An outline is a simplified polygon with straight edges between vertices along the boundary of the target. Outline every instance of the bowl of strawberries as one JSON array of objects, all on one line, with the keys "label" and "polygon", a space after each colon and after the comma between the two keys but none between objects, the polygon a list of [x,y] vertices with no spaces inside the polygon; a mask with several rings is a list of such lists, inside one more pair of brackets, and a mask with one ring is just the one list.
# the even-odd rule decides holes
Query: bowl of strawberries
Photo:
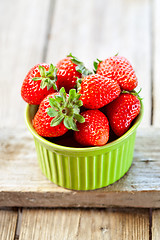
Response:
[{"label": "bowl of strawberries", "polygon": [[58,62],[57,65],[39,64],[33,67],[26,76],[22,84],[21,91],[22,98],[28,103],[25,112],[25,118],[26,124],[34,139],[39,165],[43,173],[49,180],[58,185],[65,188],[77,190],[91,190],[105,187],[119,180],[129,169],[132,163],[135,143],[136,131],[143,117],[143,107],[142,100],[139,95],[135,90],[138,84],[138,80],[131,64],[125,57],[117,56],[110,57],[102,61],[98,60],[94,62],[94,68],[93,72],[87,69],[82,62],[71,54]]}]

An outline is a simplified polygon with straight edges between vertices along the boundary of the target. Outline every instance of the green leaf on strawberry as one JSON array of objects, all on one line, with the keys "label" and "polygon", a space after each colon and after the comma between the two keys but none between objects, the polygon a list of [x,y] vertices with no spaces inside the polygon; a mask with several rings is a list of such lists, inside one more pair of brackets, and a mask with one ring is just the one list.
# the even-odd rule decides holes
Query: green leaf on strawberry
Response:
[{"label": "green leaf on strawberry", "polygon": [[55,89],[53,90],[57,90],[57,87],[55,83],[57,79],[56,75],[57,71],[57,68],[52,64],[51,63],[48,71],[46,71],[46,70],[43,66],[39,65],[40,77],[36,77],[32,78],[33,81],[37,81],[41,80],[41,85],[40,85],[43,90],[46,86],[48,91],[52,86]]},{"label": "green leaf on strawberry", "polygon": [[64,117],[62,116],[64,115],[57,115],[51,122],[51,126],[53,127],[59,125],[62,121]]},{"label": "green leaf on strawberry", "polygon": [[131,94],[135,96],[141,101],[144,99],[141,97],[139,96],[141,95],[139,95],[142,90],[142,88],[139,88],[141,89],[137,92],[136,90],[128,91],[124,90],[120,93],[127,93]]},{"label": "green leaf on strawberry", "polygon": [[88,75],[90,75],[93,73],[83,65],[85,64],[79,60],[74,56],[70,53],[71,54],[67,55],[67,57],[71,57],[71,61],[78,66],[76,66],[76,71],[77,71],[82,74],[82,77],[84,77]]},{"label": "green leaf on strawberry", "polygon": [[51,117],[56,117],[58,115],[58,111],[52,108],[48,108],[47,111],[48,115]]},{"label": "green leaf on strawberry", "polygon": [[83,116],[79,114],[75,114],[75,118],[79,123],[83,123],[84,121],[84,117]]},{"label": "green leaf on strawberry", "polygon": [[79,99],[81,95],[81,94],[76,93],[76,91],[75,89],[71,89],[69,92],[69,94],[66,94],[65,89],[62,87],[59,92],[59,95],[55,95],[55,97],[53,98],[49,98],[49,103],[51,107],[47,109],[47,114],[51,117],[53,117],[53,120],[51,122],[51,126],[56,126],[60,124],[63,121],[64,126],[68,129],[71,129],[75,131],[78,131],[76,124],[77,121],[81,123],[82,123],[86,120],[79,114],[80,112],[80,108],[83,104],[84,103],[80,100]]},{"label": "green leaf on strawberry", "polygon": [[71,129],[75,131],[78,131],[76,124],[72,117],[71,117],[67,116],[69,117],[64,118],[64,124],[66,128]]},{"label": "green leaf on strawberry", "polygon": [[55,109],[58,108],[56,109],[60,108],[60,105],[58,100],[54,98],[50,98],[49,100],[50,106],[54,109]]},{"label": "green leaf on strawberry", "polygon": [[99,60],[97,57],[97,61],[94,61],[93,64],[94,67],[93,72],[96,73],[98,68],[99,63],[103,62],[101,61],[103,60]]}]

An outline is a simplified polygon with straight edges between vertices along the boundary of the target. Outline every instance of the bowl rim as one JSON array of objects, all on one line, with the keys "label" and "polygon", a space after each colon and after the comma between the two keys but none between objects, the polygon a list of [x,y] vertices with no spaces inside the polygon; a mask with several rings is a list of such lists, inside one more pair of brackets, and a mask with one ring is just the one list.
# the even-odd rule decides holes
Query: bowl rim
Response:
[{"label": "bowl rim", "polygon": [[61,150],[69,152],[73,152],[77,151],[80,153],[94,151],[102,150],[107,149],[108,151],[111,147],[112,148],[126,140],[137,128],[142,120],[144,111],[144,107],[142,101],[141,102],[141,109],[139,115],[137,116],[133,125],[126,133],[117,139],[102,146],[84,147],[80,148],[76,147],[70,147],[64,146],[51,142],[48,140],[39,135],[34,128],[32,124],[32,122],[30,118],[30,108],[34,105],[27,104],[25,112],[25,122],[27,126],[27,127],[31,133],[37,140],[46,145],[54,149],[55,150]]}]

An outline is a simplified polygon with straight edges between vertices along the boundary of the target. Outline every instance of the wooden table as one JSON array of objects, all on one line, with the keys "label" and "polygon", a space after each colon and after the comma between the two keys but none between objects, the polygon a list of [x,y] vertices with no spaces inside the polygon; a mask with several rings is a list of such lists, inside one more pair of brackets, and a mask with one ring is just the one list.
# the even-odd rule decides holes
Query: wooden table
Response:
[{"label": "wooden table", "polygon": [[[0,64],[1,68],[0,87],[0,224],[0,240],[26,240],[30,239],[57,240],[93,239],[160,240],[160,234],[160,127],[160,96],[159,92],[160,66],[159,56],[160,52],[159,44],[160,40],[160,1],[156,0],[151,1],[147,0],[120,0],[79,1],[71,0],[37,0],[19,1],[4,0],[0,2]],[[139,85],[142,89],[141,95],[144,99],[145,114],[137,135],[133,164],[127,174],[115,184],[99,190],[84,192],[67,190],[54,185],[43,176],[38,166],[32,137],[25,127],[24,118],[24,110],[26,105],[21,98],[20,93],[21,85],[26,73],[33,65],[43,62],[56,64],[59,60],[71,52],[87,64],[87,66],[92,68],[92,63],[96,58],[104,59],[117,53],[126,56],[132,63],[139,80]]]}]

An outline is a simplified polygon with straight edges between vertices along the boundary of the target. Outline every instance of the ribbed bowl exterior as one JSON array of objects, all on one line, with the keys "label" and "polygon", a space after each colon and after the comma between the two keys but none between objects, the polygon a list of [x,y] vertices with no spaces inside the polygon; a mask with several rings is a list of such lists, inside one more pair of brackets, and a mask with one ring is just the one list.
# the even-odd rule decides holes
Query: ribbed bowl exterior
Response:
[{"label": "ribbed bowl exterior", "polygon": [[133,157],[135,137],[136,133],[129,136],[119,147],[106,152],[101,154],[91,154],[79,156],[78,153],[72,156],[66,153],[60,153],[47,149],[47,147],[42,145],[36,138],[34,138],[35,142],[36,150],[39,163],[41,169],[44,175],[51,181],[56,184],[65,188],[79,190],[89,190],[101,188],[113,183],[118,180],[127,172],[131,165]]},{"label": "ribbed bowl exterior", "polygon": [[37,106],[31,105],[27,105],[25,114],[25,118],[26,124],[29,130],[32,134],[34,138],[38,161],[41,169],[44,175],[51,181],[56,184],[65,188],[77,190],[91,190],[101,188],[109,185],[115,182],[121,178],[128,170],[132,164],[134,149],[136,133],[137,128],[140,123],[142,119],[143,113],[143,104],[141,107],[141,112],[133,125],[123,136],[116,140],[103,146],[99,147],[80,148],[66,147],[55,144],[45,139],[38,135],[32,125],[32,120],[37,110]]}]

